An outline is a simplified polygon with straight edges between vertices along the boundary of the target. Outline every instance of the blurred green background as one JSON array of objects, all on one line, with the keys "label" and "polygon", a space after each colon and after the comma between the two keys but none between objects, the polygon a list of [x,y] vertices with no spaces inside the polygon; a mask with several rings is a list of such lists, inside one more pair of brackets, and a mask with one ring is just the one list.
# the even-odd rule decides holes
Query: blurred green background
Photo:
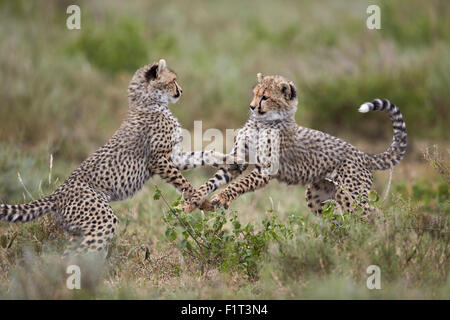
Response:
[{"label": "blurred green background", "polygon": [[[299,93],[298,123],[342,136],[359,136],[370,139],[389,139],[392,133],[390,121],[384,114],[362,115],[355,111],[361,103],[376,98],[388,98],[400,107],[406,121],[410,138],[448,139],[450,70],[450,2],[442,1],[285,1],[279,3],[272,1],[176,1],[168,3],[164,1],[2,1],[0,7],[0,143],[38,150],[43,148],[68,160],[80,161],[108,138],[119,125],[127,110],[126,87],[134,71],[144,64],[163,58],[178,73],[184,92],[181,102],[172,108],[186,129],[192,128],[194,120],[203,120],[204,129],[211,127],[222,129],[241,127],[248,115],[248,105],[257,72],[285,75],[296,83]],[[66,25],[66,8],[74,2],[81,7],[81,30],[67,30]],[[381,30],[366,29],[367,5],[378,3],[381,9]]]}]

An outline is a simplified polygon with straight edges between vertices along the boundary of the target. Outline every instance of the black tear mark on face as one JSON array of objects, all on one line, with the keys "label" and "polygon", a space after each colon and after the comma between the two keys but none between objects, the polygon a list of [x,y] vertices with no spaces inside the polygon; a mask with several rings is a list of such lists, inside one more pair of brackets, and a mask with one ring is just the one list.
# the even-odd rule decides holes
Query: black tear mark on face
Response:
[{"label": "black tear mark on face", "polygon": [[145,77],[148,82],[157,78],[157,72],[158,66],[156,63],[155,65],[150,68],[150,69],[146,71],[145,76]]}]

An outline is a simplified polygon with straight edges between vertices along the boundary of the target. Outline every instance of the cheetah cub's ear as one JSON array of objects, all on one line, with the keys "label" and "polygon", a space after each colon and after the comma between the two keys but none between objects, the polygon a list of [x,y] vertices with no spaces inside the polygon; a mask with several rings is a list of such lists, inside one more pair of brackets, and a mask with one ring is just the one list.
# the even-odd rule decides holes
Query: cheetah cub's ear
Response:
[{"label": "cheetah cub's ear", "polygon": [[149,82],[156,79],[166,67],[166,62],[164,59],[160,59],[158,63],[159,64],[154,64],[145,74],[146,80]]},{"label": "cheetah cub's ear", "polygon": [[151,67],[151,68],[147,70],[145,74],[145,79],[146,77],[147,82],[149,82],[156,79],[158,74],[157,72],[158,68],[158,65],[156,64]]},{"label": "cheetah cub's ear", "polygon": [[166,67],[166,61],[164,59],[160,59],[158,65],[158,76]]},{"label": "cheetah cub's ear", "polygon": [[264,76],[262,73],[261,73],[257,73],[257,79],[260,84],[263,80]]},{"label": "cheetah cub's ear", "polygon": [[296,89],[293,83],[282,82],[278,84],[278,86],[287,99],[290,100],[295,99],[297,95]]}]

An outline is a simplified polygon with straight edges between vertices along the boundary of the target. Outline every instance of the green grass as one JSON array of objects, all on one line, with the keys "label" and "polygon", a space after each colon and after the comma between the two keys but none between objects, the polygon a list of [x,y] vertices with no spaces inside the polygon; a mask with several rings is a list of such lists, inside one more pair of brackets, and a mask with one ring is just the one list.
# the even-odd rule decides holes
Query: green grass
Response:
[{"label": "green grass", "polygon": [[[419,298],[448,299],[450,295],[448,248],[449,227],[448,154],[449,85],[450,5],[444,1],[380,1],[382,30],[368,30],[365,26],[369,1],[285,1],[281,4],[271,1],[248,2],[176,1],[77,1],[82,11],[81,30],[67,31],[65,10],[72,1],[0,1],[0,202],[22,202],[48,194],[58,186],[78,164],[107,140],[119,126],[127,111],[126,89],[134,69],[163,57],[178,74],[184,97],[172,109],[185,128],[192,129],[194,120],[203,120],[203,128],[238,129],[246,120],[256,73],[285,75],[296,83],[299,95],[298,123],[344,137],[370,153],[386,149],[392,134],[391,123],[384,114],[361,115],[356,111],[359,105],[374,98],[388,98],[400,107],[407,124],[409,148],[406,158],[395,168],[391,196],[388,201],[377,203],[380,212],[368,221],[348,216],[338,230],[327,215],[317,217],[310,213],[303,198],[304,189],[299,186],[288,187],[274,182],[262,190],[244,196],[232,204],[231,210],[204,215],[197,211],[192,217],[200,238],[214,250],[201,250],[192,256],[185,250],[197,244],[170,215],[164,201],[153,199],[156,185],[171,204],[178,196],[174,190],[156,177],[133,199],[112,205],[121,222],[107,262],[80,261],[84,275],[81,291],[69,291],[65,286],[66,272],[57,255],[63,251],[66,238],[49,216],[28,224],[18,225],[0,224],[0,298],[272,298],[276,299],[317,298]],[[382,290],[368,290],[366,268],[372,264],[380,266],[382,273]],[[197,187],[214,171],[200,168],[185,174]],[[438,143],[445,162],[438,161],[433,152],[423,159],[424,147]],[[374,188],[382,193],[386,186],[386,173],[377,173]],[[221,221],[219,241],[210,234],[215,221]],[[54,160],[50,171],[50,154]]]},{"label": "green grass", "polygon": [[[303,198],[304,189],[298,186],[290,187],[273,182],[263,190],[242,197],[233,203],[230,210],[204,214],[198,211],[178,219],[169,210],[165,201],[172,203],[179,198],[175,190],[158,178],[151,180],[139,194],[131,200],[112,204],[121,223],[112,245],[106,263],[100,260],[72,261],[82,267],[82,290],[66,290],[66,264],[57,257],[65,248],[66,238],[49,215],[28,224],[12,225],[0,224],[0,298],[43,298],[47,299],[98,298],[207,299],[211,298],[280,299],[320,298],[355,299],[407,298],[446,299],[450,297],[450,285],[448,281],[449,219],[450,211],[448,185],[430,164],[421,164],[420,172],[430,178],[425,181],[418,181],[403,187],[396,182],[389,200],[374,202],[378,209],[368,220],[355,215],[335,216],[330,210],[320,217],[310,213]],[[377,264],[381,269],[382,289],[371,291],[366,288],[366,267]],[[36,178],[27,180],[30,185],[37,185],[36,181],[48,181],[47,156],[36,160]],[[187,172],[188,178],[198,185],[207,178],[203,170]],[[35,198],[42,192],[25,184]],[[12,185],[23,188],[17,179],[12,179]],[[381,176],[376,182],[385,186]],[[55,172],[50,185],[55,184]],[[332,222],[338,218],[339,227]],[[402,176],[394,175],[395,182]],[[17,151],[18,159],[24,156]],[[445,169],[446,162],[439,162]]]},{"label": "green grass", "polygon": [[181,2],[165,5],[163,1],[137,1],[130,5],[111,0],[108,4],[93,4],[88,1],[79,1],[82,12],[82,30],[68,30],[65,26],[65,3],[55,1],[41,7],[38,1],[2,1],[0,5],[1,25],[0,77],[1,119],[0,140],[40,149],[45,146],[50,153],[56,150],[69,159],[82,159],[113,132],[126,111],[126,85],[137,67],[164,57],[179,76],[184,92],[184,97],[174,111],[187,128],[192,128],[194,120],[204,120],[204,127],[239,128],[248,116],[247,107],[257,72],[282,74],[293,80],[298,87],[300,107],[297,116],[299,123],[335,133],[371,137],[390,134],[390,124],[386,117],[371,115],[364,118],[355,111],[362,102],[378,97],[390,99],[400,107],[406,119],[411,138],[449,139],[445,121],[448,117],[449,57],[449,4],[441,1],[414,1],[382,2],[382,30],[368,30],[365,25],[367,3],[363,1],[350,5],[345,2],[330,1],[320,5],[288,0],[282,5],[266,1],[256,8],[250,4],[232,1],[225,4],[194,2],[186,8]]}]

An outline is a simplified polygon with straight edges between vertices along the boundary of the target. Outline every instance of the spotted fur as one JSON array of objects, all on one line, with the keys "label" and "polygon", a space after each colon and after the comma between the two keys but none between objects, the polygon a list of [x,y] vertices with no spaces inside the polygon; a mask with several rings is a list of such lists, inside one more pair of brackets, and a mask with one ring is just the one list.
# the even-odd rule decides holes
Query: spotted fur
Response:
[{"label": "spotted fur", "polygon": [[[285,183],[306,185],[306,202],[313,212],[321,213],[323,202],[334,199],[342,210],[352,212],[356,203],[367,209],[367,196],[373,181],[372,170],[386,170],[397,164],[405,155],[407,143],[406,126],[399,109],[392,103],[387,100],[376,99],[361,106],[360,112],[377,111],[386,111],[392,120],[394,133],[393,142],[385,152],[378,154],[369,154],[361,151],[349,143],[338,138],[319,131],[299,126],[294,117],[298,105],[297,91],[292,81],[280,76],[265,76],[258,74],[258,82],[253,91],[254,96],[250,105],[251,116],[239,133],[233,151],[236,156],[239,152],[247,157],[251,154],[251,146],[264,152],[256,152],[256,164],[251,172],[213,197],[212,202],[218,207],[228,207],[232,201],[244,193],[258,189],[264,186],[273,178]],[[185,207],[185,210],[190,211],[200,205],[207,195],[239,175],[247,166],[242,165],[237,168],[222,168],[197,191]]]},{"label": "spotted fur", "polygon": [[72,242],[67,254],[74,249],[75,253],[104,250],[115,232],[119,222],[108,202],[123,200],[131,197],[144,186],[147,180],[156,174],[172,185],[188,199],[194,194],[195,189],[182,175],[179,171],[202,165],[209,164],[214,165],[216,160],[227,158],[223,155],[211,152],[178,153],[181,138],[181,128],[179,122],[172,114],[168,107],[169,102],[176,103],[182,92],[175,73],[167,68],[164,59],[143,67],[135,73],[128,87],[129,108],[128,115],[120,127],[108,142],[82,163],[51,195],[27,204],[10,205],[0,204],[0,220],[11,222],[26,222],[37,218],[47,213],[53,213],[60,224],[73,235]]}]

